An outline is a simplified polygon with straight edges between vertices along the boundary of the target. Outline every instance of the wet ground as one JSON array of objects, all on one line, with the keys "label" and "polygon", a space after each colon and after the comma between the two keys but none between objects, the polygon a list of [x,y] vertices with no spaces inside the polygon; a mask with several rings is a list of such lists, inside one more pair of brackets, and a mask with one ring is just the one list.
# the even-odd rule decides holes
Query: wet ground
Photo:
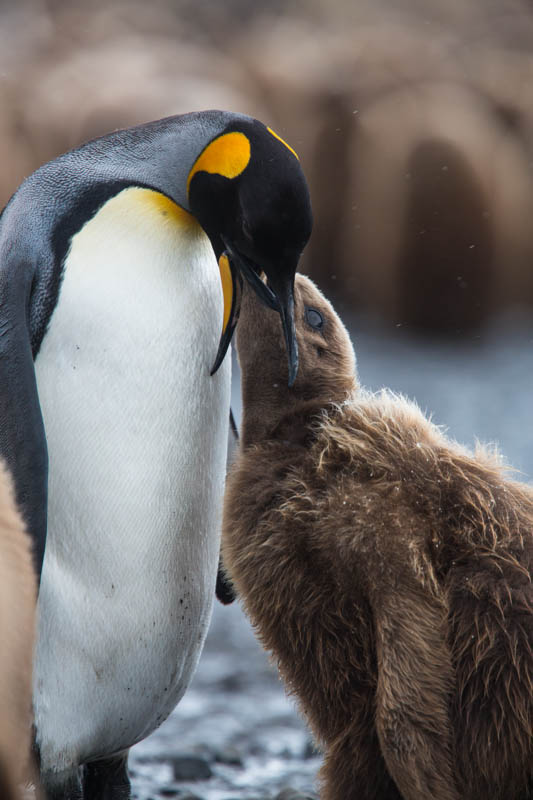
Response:
[{"label": "wet ground", "polygon": [[[317,796],[316,774],[321,762],[291,701],[286,698],[274,669],[269,665],[238,605],[225,608],[217,604],[207,642],[194,682],[177,709],[158,731],[131,751],[131,767],[135,796],[140,800],[175,797],[185,800],[258,800],[265,797],[286,800]],[[533,319],[503,318],[493,323],[481,336],[459,337],[454,345],[418,339],[402,326],[386,330],[369,321],[352,324],[361,382],[371,388],[390,387],[413,398],[458,440],[471,445],[476,440],[497,442],[509,462],[521,471],[523,480],[533,480]],[[238,417],[241,409],[235,385],[234,407]]]}]

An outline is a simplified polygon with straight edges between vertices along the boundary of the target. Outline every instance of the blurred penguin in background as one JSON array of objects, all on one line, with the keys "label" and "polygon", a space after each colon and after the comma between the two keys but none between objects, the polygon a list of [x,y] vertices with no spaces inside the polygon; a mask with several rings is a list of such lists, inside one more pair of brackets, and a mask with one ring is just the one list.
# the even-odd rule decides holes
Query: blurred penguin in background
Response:
[{"label": "blurred penguin in background", "polygon": [[0,799],[5,800],[22,800],[22,784],[35,777],[31,770],[30,754],[32,727],[31,691],[32,657],[35,627],[36,581],[32,562],[31,542],[14,502],[11,479],[3,465],[0,465]]}]

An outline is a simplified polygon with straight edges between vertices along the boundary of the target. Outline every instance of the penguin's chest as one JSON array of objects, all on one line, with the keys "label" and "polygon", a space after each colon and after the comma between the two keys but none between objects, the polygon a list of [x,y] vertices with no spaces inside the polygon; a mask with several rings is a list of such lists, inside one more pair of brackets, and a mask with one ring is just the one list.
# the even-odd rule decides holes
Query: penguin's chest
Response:
[{"label": "penguin's chest", "polygon": [[[222,326],[223,304],[218,268],[207,238],[191,218],[157,193],[134,187],[111,199],[74,238],[66,263],[59,298],[35,364],[49,451],[49,529],[40,597],[40,628],[37,652],[37,714],[54,705],[74,704],[77,721],[84,708],[95,717],[94,703],[122,704],[123,733],[112,732],[121,747],[143,736],[168,713],[185,688],[198,657],[209,619],[218,555],[220,509],[224,478],[230,377],[228,359],[216,376],[209,376]],[[62,677],[50,676],[61,662]],[[128,694],[135,698],[128,718]],[[60,724],[70,725],[66,711]]]}]

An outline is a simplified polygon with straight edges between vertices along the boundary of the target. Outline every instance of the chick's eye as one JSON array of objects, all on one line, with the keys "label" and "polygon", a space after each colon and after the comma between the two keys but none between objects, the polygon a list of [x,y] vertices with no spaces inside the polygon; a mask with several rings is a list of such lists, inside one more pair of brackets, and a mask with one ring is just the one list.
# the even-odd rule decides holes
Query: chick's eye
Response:
[{"label": "chick's eye", "polygon": [[319,330],[323,327],[324,321],[322,316],[320,312],[313,308],[308,307],[305,311],[305,317],[308,324],[314,329]]}]

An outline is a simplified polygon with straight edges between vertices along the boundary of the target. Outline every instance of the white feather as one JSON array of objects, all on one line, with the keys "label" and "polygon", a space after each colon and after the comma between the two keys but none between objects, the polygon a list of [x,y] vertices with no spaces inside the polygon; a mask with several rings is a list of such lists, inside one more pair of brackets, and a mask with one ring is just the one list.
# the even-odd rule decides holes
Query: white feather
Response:
[{"label": "white feather", "polygon": [[213,377],[208,373],[215,358],[222,325],[223,301],[218,268],[208,239],[194,220],[152,191],[130,187],[106,203],[73,239],[57,304],[35,365],[49,448],[49,526],[39,603],[39,622],[34,682],[35,718],[43,772],[68,769],[74,765],[128,748],[154,730],[169,714],[183,694],[195,670],[210,619],[218,556],[230,391],[230,357]]}]

